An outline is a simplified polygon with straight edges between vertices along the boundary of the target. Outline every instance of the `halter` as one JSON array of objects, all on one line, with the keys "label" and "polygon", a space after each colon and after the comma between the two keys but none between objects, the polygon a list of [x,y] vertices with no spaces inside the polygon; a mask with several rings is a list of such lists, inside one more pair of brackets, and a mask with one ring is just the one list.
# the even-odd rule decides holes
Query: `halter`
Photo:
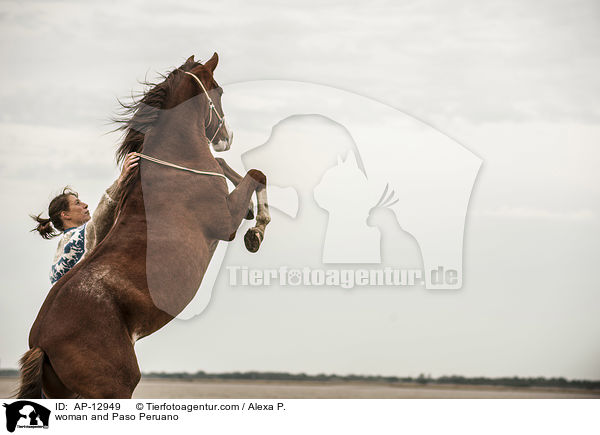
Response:
[{"label": "halter", "polygon": [[224,124],[224,115],[222,117],[215,108],[214,104],[201,80],[194,74],[190,72],[182,71],[186,74],[190,75],[201,87],[203,91],[206,96],[209,103],[209,116],[210,114],[208,125],[212,120],[212,116],[213,110],[219,120],[219,124],[213,136],[209,141],[210,145]]},{"label": "halter", "polygon": [[[133,154],[148,161],[173,168],[190,172],[197,174],[203,175],[218,176],[226,179],[225,175],[219,173],[206,171],[202,171],[188,168],[170,163],[141,153],[133,153]],[[212,112],[214,111],[219,120],[219,124],[212,138],[210,139],[209,144],[213,144],[211,143],[224,124],[224,114],[222,117],[216,109],[213,102],[201,80],[194,74],[186,71],[182,71],[186,74],[192,76],[201,87],[208,100],[210,109],[209,125],[212,120]]]}]

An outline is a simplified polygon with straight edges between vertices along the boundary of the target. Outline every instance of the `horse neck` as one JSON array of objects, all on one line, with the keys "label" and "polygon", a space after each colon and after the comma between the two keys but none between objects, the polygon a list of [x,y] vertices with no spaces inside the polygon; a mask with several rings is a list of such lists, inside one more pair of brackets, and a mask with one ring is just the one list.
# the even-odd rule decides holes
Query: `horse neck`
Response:
[{"label": "horse neck", "polygon": [[208,109],[206,104],[199,105],[197,98],[192,98],[171,109],[161,111],[159,118],[144,140],[143,151],[147,155],[178,164],[186,164],[201,165],[201,169],[206,169],[206,163],[210,167],[218,166],[209,148],[209,142],[207,138],[204,123],[205,116]]}]

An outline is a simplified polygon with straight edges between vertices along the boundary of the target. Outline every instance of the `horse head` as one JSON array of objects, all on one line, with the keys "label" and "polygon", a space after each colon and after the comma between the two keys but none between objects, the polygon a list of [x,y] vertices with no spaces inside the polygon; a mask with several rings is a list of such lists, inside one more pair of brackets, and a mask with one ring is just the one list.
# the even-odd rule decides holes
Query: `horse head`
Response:
[{"label": "horse head", "polygon": [[185,102],[191,102],[195,105],[194,109],[200,115],[198,119],[198,127],[204,130],[207,137],[215,152],[229,151],[233,138],[233,133],[225,121],[225,116],[222,106],[222,100],[223,90],[214,78],[214,72],[218,63],[218,55],[216,51],[211,58],[203,64],[194,60],[194,56],[190,56],[185,63],[174,72],[179,75],[183,73],[187,76],[181,75],[181,79],[176,81],[176,85],[167,90],[167,97],[163,108],[169,110]]}]

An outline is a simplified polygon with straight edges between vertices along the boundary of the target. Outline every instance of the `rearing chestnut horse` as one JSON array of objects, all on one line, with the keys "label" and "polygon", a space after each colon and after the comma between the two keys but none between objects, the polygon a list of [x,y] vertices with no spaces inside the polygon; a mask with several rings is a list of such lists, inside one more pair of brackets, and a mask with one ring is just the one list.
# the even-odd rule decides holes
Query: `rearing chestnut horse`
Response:
[{"label": "rearing chestnut horse", "polygon": [[[221,101],[222,90],[212,77],[219,59],[216,53],[204,65],[194,61],[193,56],[145,94],[139,102],[129,106],[131,117],[124,122],[125,138],[118,151],[120,161],[128,152],[138,152],[142,156],[141,163],[125,184],[121,192],[115,223],[105,239],[51,289],[31,329],[29,340],[30,349],[21,360],[21,382],[18,398],[55,398],[130,398],[141,377],[134,349],[135,341],[156,331],[173,319],[190,301],[197,290],[218,242],[232,240],[242,220],[246,216],[253,192],[257,194],[257,225],[245,234],[246,247],[254,253],[259,248],[266,226],[270,220],[266,198],[266,176],[258,170],[250,170],[243,178],[231,170],[222,159],[215,159],[209,148],[210,143],[217,152],[229,149],[233,137],[225,124]],[[229,194],[224,175],[232,180],[237,187]]]}]

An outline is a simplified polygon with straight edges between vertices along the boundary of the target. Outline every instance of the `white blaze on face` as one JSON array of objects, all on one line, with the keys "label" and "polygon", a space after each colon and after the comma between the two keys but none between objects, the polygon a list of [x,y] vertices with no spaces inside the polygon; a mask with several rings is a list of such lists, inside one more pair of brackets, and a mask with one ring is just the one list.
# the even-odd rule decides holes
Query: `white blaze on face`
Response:
[{"label": "white blaze on face", "polygon": [[223,120],[224,123],[222,128],[224,128],[227,136],[227,140],[219,140],[217,144],[213,143],[213,148],[215,152],[221,152],[229,150],[232,144],[233,140],[233,133],[229,126],[225,120]]}]

